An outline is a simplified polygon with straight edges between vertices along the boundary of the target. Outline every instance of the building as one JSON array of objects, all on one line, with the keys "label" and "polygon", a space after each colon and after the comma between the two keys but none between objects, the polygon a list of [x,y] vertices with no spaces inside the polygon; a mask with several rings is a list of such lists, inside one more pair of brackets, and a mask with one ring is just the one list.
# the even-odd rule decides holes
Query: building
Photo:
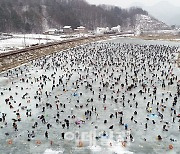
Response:
[{"label": "building", "polygon": [[116,33],[120,33],[121,31],[121,26],[119,25],[115,27],[113,27],[112,26],[111,31]]},{"label": "building", "polygon": [[96,32],[98,34],[104,34],[108,32],[109,32],[109,27],[103,28],[105,27],[97,27]]},{"label": "building", "polygon": [[54,29],[50,29],[43,33],[46,34],[53,35],[58,33],[58,30],[53,28]]},{"label": "building", "polygon": [[78,33],[83,33],[87,32],[86,28],[84,26],[80,26],[75,29],[73,30]]},{"label": "building", "polygon": [[141,34],[141,26],[139,25],[137,26],[136,27],[134,33],[135,36],[140,36]]},{"label": "building", "polygon": [[71,27],[72,26],[64,26],[63,28],[63,32],[66,33],[72,33],[73,31]]}]

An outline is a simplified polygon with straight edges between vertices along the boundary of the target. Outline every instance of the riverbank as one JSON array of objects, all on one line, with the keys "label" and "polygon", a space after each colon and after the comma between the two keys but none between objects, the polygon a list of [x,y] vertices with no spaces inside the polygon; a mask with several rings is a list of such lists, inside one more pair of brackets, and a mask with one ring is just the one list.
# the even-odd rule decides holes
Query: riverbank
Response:
[{"label": "riverbank", "polygon": [[[97,41],[101,40],[105,40],[109,38],[108,36],[97,36],[95,37],[88,37],[81,39],[73,41],[72,41],[65,43],[62,44],[57,42],[55,45],[49,46],[48,47],[44,45],[44,47],[32,50],[28,50],[28,48],[27,47],[27,51],[20,53],[15,54],[0,58],[0,72],[5,71],[9,69],[13,68],[28,62],[35,59],[45,56],[64,50],[88,43]],[[11,51],[14,52],[16,51]]]},{"label": "riverbank", "polygon": [[156,35],[158,36],[152,35],[153,36],[146,35],[148,36],[135,36],[135,38],[138,38],[146,40],[158,40],[169,41],[180,42],[180,36],[168,35]]}]

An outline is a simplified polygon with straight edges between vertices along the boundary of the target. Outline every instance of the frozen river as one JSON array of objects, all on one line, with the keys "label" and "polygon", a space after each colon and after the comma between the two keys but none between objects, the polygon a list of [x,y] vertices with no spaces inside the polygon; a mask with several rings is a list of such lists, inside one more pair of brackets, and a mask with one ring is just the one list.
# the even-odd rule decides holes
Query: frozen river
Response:
[{"label": "frozen river", "polygon": [[[53,153],[78,154],[119,154],[132,153],[143,154],[180,153],[180,122],[178,116],[180,113],[180,98],[177,94],[177,84],[180,79],[180,71],[175,62],[177,55],[175,52],[180,44],[172,42],[162,41],[146,41],[137,39],[123,38],[120,38],[107,41],[92,43],[35,60],[19,67],[0,74],[0,134],[0,153],[5,154],[49,154]],[[173,149],[169,149],[169,145],[172,145]],[[162,139],[158,140],[159,135]]]}]

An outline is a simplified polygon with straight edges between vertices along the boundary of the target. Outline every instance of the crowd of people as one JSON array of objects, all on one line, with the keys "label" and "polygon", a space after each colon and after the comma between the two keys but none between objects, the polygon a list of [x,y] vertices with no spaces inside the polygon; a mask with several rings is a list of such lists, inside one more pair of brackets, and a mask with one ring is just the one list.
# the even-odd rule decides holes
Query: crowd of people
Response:
[{"label": "crowd of people", "polygon": [[[50,140],[51,144],[57,140],[65,140],[65,134],[69,131],[76,132],[76,137],[81,138],[80,132],[91,130],[99,130],[103,134],[94,136],[95,140],[100,140],[102,136],[106,136],[109,130],[117,132],[126,132],[123,140],[123,144],[127,142],[145,142],[150,143],[156,140],[162,142],[166,140],[174,143],[179,139],[167,138],[167,131],[180,132],[180,108],[179,104],[180,92],[180,74],[175,61],[178,48],[174,46],[160,45],[141,45],[135,44],[107,43],[99,43],[95,42],[49,55],[32,61],[19,67],[1,73],[1,77],[6,77],[9,82],[0,89],[0,112],[1,136],[8,138],[18,138],[30,142],[34,140],[42,140],[36,144],[40,144],[44,140]],[[153,139],[148,136],[150,133]]]}]

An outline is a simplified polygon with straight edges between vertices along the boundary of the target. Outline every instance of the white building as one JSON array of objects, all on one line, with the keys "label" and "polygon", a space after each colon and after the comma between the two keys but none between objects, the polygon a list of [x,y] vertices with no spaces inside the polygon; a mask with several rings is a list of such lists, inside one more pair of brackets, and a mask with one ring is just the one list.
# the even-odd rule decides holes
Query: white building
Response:
[{"label": "white building", "polygon": [[97,27],[96,32],[98,34],[103,34],[109,32],[109,27],[103,28],[105,27]]},{"label": "white building", "polygon": [[141,34],[141,26],[139,24],[135,29],[135,33],[134,31],[135,36],[140,36]]},{"label": "white building", "polygon": [[121,26],[119,25],[115,27],[113,27],[112,26],[111,31],[118,33],[122,32],[121,31]]},{"label": "white building", "polygon": [[52,35],[57,34],[58,30],[54,28],[48,30],[44,33],[47,34]]},{"label": "white building", "polygon": [[76,32],[81,33],[85,33],[87,31],[85,27],[84,26],[80,26],[75,29],[73,30]]}]

